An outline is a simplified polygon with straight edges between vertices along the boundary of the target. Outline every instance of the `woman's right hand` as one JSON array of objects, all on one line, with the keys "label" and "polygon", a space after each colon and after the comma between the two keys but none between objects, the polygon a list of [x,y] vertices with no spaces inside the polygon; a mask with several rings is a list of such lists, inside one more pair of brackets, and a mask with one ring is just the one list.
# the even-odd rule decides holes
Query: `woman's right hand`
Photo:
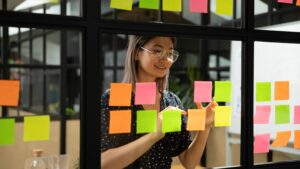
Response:
[{"label": "woman's right hand", "polygon": [[162,113],[164,110],[160,112],[159,112],[157,116],[157,121],[156,132],[152,133],[154,139],[158,140],[157,141],[161,139],[165,136],[165,133],[162,132]]}]

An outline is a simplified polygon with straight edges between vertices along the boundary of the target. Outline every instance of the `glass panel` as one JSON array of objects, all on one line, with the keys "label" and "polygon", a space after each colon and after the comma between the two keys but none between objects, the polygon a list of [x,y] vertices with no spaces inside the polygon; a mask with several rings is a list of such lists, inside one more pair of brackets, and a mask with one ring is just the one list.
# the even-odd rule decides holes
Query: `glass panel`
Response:
[{"label": "glass panel", "polygon": [[140,8],[138,0],[133,0],[132,10],[124,10],[120,9],[110,8],[110,0],[101,0],[101,19],[108,19],[127,20],[141,22],[153,22],[174,23],[181,24],[196,25],[218,27],[227,27],[240,28],[241,26],[242,0],[226,1],[233,3],[228,5],[228,11],[223,12],[218,9],[217,11],[217,6],[221,6],[224,10],[224,5],[226,5],[226,2],[214,0],[209,0],[206,6],[207,13],[193,12],[190,7],[196,5],[190,4],[193,2],[186,0],[182,0],[178,3],[181,3],[181,8],[179,8],[180,12],[176,12],[166,11],[163,8],[162,15],[162,19],[160,19],[159,9],[150,9]]},{"label": "glass panel", "polygon": [[37,37],[32,40],[32,64],[43,64],[44,60],[43,55],[44,57],[43,50],[44,50],[43,45],[43,37]]},{"label": "glass panel", "polygon": [[60,92],[61,94],[60,83],[61,79],[60,70],[47,70],[46,86],[46,92],[47,106],[46,110],[51,114],[55,115],[59,115],[60,113]]},{"label": "glass panel", "polygon": [[61,32],[59,31],[51,31],[47,33],[46,38],[46,64],[49,65],[60,65],[61,63]]},{"label": "glass panel", "polygon": [[[16,0],[8,0],[7,2],[9,11],[22,12],[27,12],[40,14],[44,14],[61,15],[61,10],[62,12],[61,5],[61,0],[22,0],[24,1]],[[82,0],[66,0],[66,15],[69,16],[82,16]],[[0,3],[0,10],[2,5]]]},{"label": "glass panel", "polygon": [[[265,113],[262,111],[257,115],[261,115],[261,116],[254,125],[254,136],[258,138],[265,136],[270,138],[265,145],[263,142],[257,142],[257,145],[261,145],[263,149],[256,149],[261,153],[254,154],[255,164],[270,162],[286,161],[295,160],[299,160],[300,156],[300,150],[296,148],[297,146],[295,136],[295,131],[299,131],[300,127],[297,122],[299,118],[299,112],[296,111],[295,106],[299,105],[300,101],[299,92],[300,94],[300,81],[298,77],[300,76],[300,67],[299,69],[300,59],[298,53],[300,49],[300,44],[284,43],[255,42],[254,59],[254,110],[253,114],[256,116],[258,112],[256,109],[261,106],[270,107],[265,111],[270,113]],[[287,133],[291,132],[291,136],[283,140],[282,144],[275,145],[279,138],[278,133],[287,131]],[[258,87],[257,82],[267,82],[271,88]],[[281,111],[279,107],[283,105],[287,106],[287,111]],[[285,87],[279,88],[285,82],[289,82]],[[257,99],[259,96],[260,100]]]},{"label": "glass panel", "polygon": [[[183,106],[186,109],[196,108],[194,101],[194,81],[232,81],[232,98],[231,102],[219,102],[220,106],[232,106],[231,122],[231,126],[225,127],[214,127],[210,134],[206,147],[206,163],[198,164],[208,168],[229,166],[236,165],[240,165],[240,156],[241,114],[241,41],[210,40],[192,39],[182,38],[177,38],[177,44],[175,48],[179,53],[179,58],[172,66],[170,70],[169,82],[169,86],[168,90],[172,92],[180,98]],[[128,38],[126,38],[127,43],[122,41],[126,40],[118,37],[122,37],[110,34],[102,34],[101,41],[106,42],[101,44],[102,53],[111,53],[110,57],[106,55],[101,55],[105,59],[113,57],[113,53],[126,53],[128,49]],[[110,66],[105,67],[103,72],[103,91],[109,88],[111,82],[120,82],[124,76],[124,70],[119,63],[123,59],[122,55],[118,55],[116,62],[109,62]],[[178,158],[174,158],[171,168],[182,168]],[[117,37],[117,38],[121,45],[114,49],[112,41]],[[142,136],[135,133],[131,133],[135,138],[141,137]],[[151,73],[151,78],[153,75],[154,69]],[[147,72],[148,68],[143,69]],[[150,55],[144,56],[147,57],[151,57]],[[145,45],[144,46],[151,42],[151,40]],[[101,131],[102,133],[108,131]],[[102,126],[105,128],[108,126]],[[103,143],[101,146],[105,146]],[[101,119],[105,120],[109,119]]]},{"label": "glass panel", "polygon": [[80,83],[78,83],[80,80],[81,75],[80,74],[80,69],[68,69],[67,72],[67,86],[68,86],[66,90],[67,90],[66,93],[67,94],[66,103],[67,104],[66,113],[69,117],[75,118],[79,118],[80,114]]},{"label": "glass panel", "polygon": [[68,31],[67,34],[67,64],[72,64],[79,65],[82,52],[81,35],[81,33],[80,32],[72,31]]},{"label": "glass panel", "polygon": [[266,0],[255,0],[255,28],[265,30],[282,31],[299,32],[300,28],[300,21],[298,9],[300,8],[296,5],[296,1],[292,1],[292,4],[285,3],[281,3],[276,0],[264,1]]}]

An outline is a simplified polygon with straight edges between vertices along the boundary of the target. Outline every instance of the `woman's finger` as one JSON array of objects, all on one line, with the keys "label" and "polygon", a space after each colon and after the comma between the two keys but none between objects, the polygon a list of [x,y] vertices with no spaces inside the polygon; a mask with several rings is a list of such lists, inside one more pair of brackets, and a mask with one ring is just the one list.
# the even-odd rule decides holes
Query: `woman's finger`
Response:
[{"label": "woman's finger", "polygon": [[203,107],[201,102],[197,102],[195,103],[198,109],[204,109],[204,107]]}]

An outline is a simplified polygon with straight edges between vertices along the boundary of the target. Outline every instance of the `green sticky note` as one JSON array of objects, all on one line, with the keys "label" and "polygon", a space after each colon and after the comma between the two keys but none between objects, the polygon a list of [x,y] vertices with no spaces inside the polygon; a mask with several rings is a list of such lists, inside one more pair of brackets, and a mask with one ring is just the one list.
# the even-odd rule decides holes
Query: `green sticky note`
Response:
[{"label": "green sticky note", "polygon": [[131,11],[132,9],[133,0],[111,0],[110,8],[120,9],[125,10]]},{"label": "green sticky note", "polygon": [[168,11],[181,12],[182,10],[182,0],[163,0],[163,11]]},{"label": "green sticky note", "polygon": [[61,0],[49,0],[50,3],[58,4],[60,1]]},{"label": "green sticky note", "polygon": [[223,15],[232,16],[233,14],[233,0],[217,0],[216,3],[216,13],[219,14]]},{"label": "green sticky note", "polygon": [[163,116],[162,123],[162,131],[163,133],[172,132],[176,132],[181,131],[181,111],[179,110],[166,110],[162,112]]},{"label": "green sticky note", "polygon": [[290,114],[289,105],[276,105],[275,108],[275,123],[278,124],[286,124],[290,123]]},{"label": "green sticky note", "polygon": [[151,9],[159,9],[159,0],[140,0],[139,5],[140,8]]},{"label": "green sticky note", "polygon": [[155,110],[139,110],[141,111],[137,111],[137,124],[136,133],[145,133],[156,132],[157,120],[157,111]]},{"label": "green sticky note", "polygon": [[15,119],[0,119],[0,145],[7,145],[14,144],[14,138],[15,132],[14,134],[15,124]]},{"label": "green sticky note", "polygon": [[215,127],[218,127],[231,126],[231,122],[232,108],[231,106],[216,106],[215,109],[215,122],[214,120]]},{"label": "green sticky note", "polygon": [[231,102],[232,85],[232,83],[228,81],[224,82],[226,81],[215,81],[214,99],[215,101],[220,102]]},{"label": "green sticky note", "polygon": [[49,140],[50,134],[50,116],[48,115],[44,116],[30,116],[24,117],[24,141],[32,141],[45,140]]},{"label": "green sticky note", "polygon": [[256,85],[256,101],[258,102],[271,101],[271,82],[257,82]]}]

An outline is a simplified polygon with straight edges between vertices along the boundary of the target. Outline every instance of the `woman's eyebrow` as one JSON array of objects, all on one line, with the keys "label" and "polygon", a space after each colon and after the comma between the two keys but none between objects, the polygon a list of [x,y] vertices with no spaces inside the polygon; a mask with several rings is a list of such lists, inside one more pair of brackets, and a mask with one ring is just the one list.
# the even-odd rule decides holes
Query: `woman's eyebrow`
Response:
[{"label": "woman's eyebrow", "polygon": [[[158,47],[163,48],[163,46],[159,44],[155,44],[154,47]],[[173,50],[175,48],[171,47],[169,49]]]}]

